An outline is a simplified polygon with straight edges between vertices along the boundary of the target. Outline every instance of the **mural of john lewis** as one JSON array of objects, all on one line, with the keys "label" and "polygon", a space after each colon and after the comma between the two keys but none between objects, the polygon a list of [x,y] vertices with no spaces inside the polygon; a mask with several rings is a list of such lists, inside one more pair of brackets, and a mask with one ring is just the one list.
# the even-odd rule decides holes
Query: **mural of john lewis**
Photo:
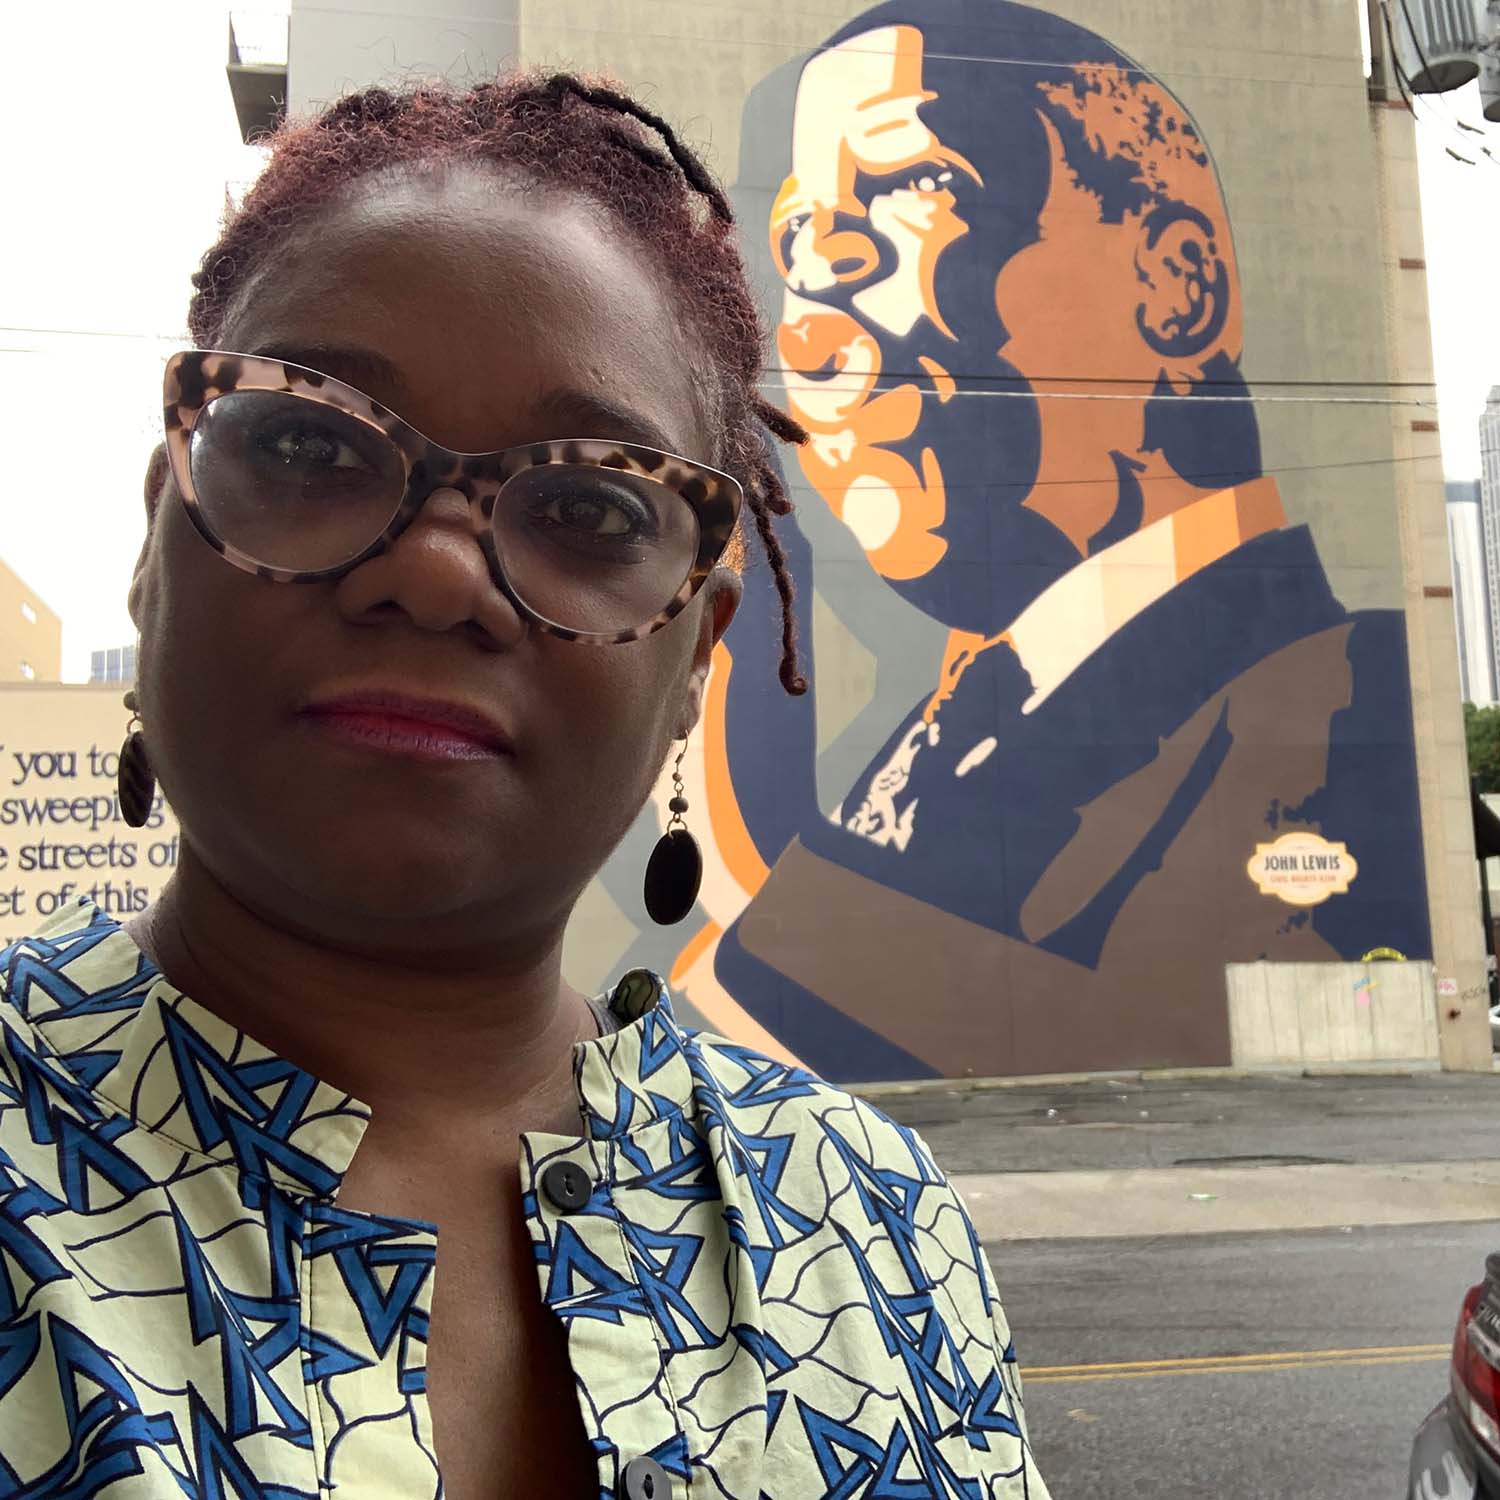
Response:
[{"label": "mural of john lewis", "polygon": [[[714,831],[744,899],[698,935],[681,965],[708,1015],[733,1013],[807,1063],[843,1080],[1229,1062],[1226,962],[1355,958],[1380,945],[1417,957],[1430,953],[1404,631],[1399,610],[1348,612],[1335,596],[1308,527],[1289,524],[1277,482],[1265,472],[1252,392],[1241,371],[1244,318],[1230,217],[1209,143],[1166,84],[1101,37],[1039,9],[1002,0],[894,0],[847,24],[802,66],[791,124],[791,169],[770,210],[769,249],[785,291],[777,344],[790,407],[812,432],[800,466],[815,495],[856,537],[870,568],[865,588],[889,589],[948,632],[929,681],[834,809],[817,807],[808,734],[767,735],[768,684],[753,669],[758,594],[730,636],[706,783]],[[1346,845],[1358,878],[1318,906],[1297,908],[1262,892],[1246,873],[1258,846],[1297,830]]]}]

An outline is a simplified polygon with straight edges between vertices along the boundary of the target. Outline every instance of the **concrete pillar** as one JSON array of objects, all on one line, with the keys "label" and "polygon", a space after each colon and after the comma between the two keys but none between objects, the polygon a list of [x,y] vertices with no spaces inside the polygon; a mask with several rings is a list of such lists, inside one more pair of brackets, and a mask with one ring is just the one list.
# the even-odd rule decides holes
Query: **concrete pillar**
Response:
[{"label": "concrete pillar", "polygon": [[[1434,949],[1434,993],[1439,1058],[1445,1070],[1487,1070],[1491,1067],[1485,958],[1471,817],[1436,408],[1393,405],[1390,410],[1400,535],[1423,840]],[[1380,181],[1379,224],[1387,372],[1394,397],[1434,378],[1413,118],[1396,96],[1370,105],[1371,134]]]}]

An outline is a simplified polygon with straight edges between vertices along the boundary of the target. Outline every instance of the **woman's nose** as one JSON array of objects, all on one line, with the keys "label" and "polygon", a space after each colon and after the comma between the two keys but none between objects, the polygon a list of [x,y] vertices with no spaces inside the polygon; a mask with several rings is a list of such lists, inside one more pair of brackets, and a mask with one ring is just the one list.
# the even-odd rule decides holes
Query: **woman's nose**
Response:
[{"label": "woman's nose", "polygon": [[434,490],[408,527],[387,550],[351,572],[339,584],[340,605],[349,618],[371,621],[397,610],[421,630],[441,633],[472,625],[494,650],[515,646],[525,633],[525,623],[497,583],[476,533],[470,501],[459,491],[449,488]]}]

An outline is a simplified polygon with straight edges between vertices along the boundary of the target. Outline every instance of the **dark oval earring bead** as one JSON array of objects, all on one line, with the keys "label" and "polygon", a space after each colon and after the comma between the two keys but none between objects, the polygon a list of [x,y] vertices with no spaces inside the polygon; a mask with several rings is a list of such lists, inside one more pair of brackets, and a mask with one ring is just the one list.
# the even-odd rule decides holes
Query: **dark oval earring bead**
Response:
[{"label": "dark oval earring bead", "polygon": [[691,832],[682,828],[674,828],[665,833],[656,844],[646,868],[644,884],[644,899],[647,912],[655,923],[665,926],[673,925],[684,919],[695,905],[702,880],[703,862],[698,844]]},{"label": "dark oval earring bead", "polygon": [[130,733],[121,749],[117,777],[117,790],[122,818],[129,827],[142,828],[147,823],[155,797],[156,783],[142,734],[138,730]]}]

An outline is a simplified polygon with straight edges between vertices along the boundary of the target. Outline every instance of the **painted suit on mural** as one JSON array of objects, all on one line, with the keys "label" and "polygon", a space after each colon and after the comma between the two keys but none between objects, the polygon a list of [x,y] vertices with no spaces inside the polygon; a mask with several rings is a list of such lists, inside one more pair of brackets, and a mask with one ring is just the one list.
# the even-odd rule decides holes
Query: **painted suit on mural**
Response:
[{"label": "painted suit on mural", "polygon": [[[707,775],[713,826],[749,900],[722,934],[711,924],[683,957],[688,978],[807,1063],[841,1079],[1229,1062],[1225,962],[1354,958],[1377,946],[1430,953],[1401,613],[1347,612],[1335,598],[1307,527],[1289,524],[1275,478],[1264,473],[1254,407],[1241,372],[1243,311],[1228,213],[1207,143],[1174,95],[1099,37],[1026,5],[953,2],[878,6],[844,28],[799,73],[788,174],[770,214],[771,251],[785,289],[778,343],[790,407],[813,434],[799,461],[815,493],[854,534],[879,581],[949,632],[932,678],[831,814],[815,802],[812,737],[747,661],[770,595],[757,589],[731,635],[715,707],[726,776]],[[1348,844],[1361,872],[1347,893],[1301,911],[1260,893],[1245,871],[1258,843],[1303,827]]]}]

